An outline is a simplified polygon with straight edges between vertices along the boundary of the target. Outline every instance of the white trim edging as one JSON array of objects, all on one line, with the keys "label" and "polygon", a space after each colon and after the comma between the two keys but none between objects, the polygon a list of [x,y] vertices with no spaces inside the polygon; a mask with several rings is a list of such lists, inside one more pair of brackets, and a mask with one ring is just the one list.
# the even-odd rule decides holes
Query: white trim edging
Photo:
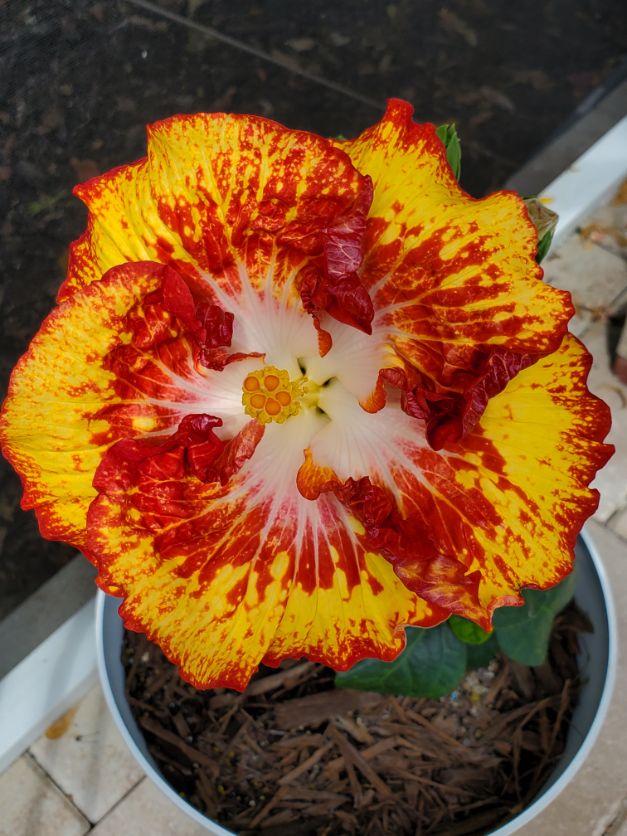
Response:
[{"label": "white trim edging", "polygon": [[97,680],[97,670],[94,628],[95,596],[58,628],[0,681],[0,774],[44,732],[46,728],[81,698]]},{"label": "white trim edging", "polygon": [[627,115],[607,132],[570,166],[544,189],[540,195],[540,200],[550,209],[559,215],[559,222],[553,238],[552,251],[572,233],[583,219],[613,193],[627,173]]}]

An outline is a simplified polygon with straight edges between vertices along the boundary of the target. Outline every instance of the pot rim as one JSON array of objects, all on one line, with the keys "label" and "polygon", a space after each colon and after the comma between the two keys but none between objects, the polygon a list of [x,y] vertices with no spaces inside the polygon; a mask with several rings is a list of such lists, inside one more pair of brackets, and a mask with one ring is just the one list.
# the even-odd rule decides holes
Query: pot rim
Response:
[{"label": "pot rim", "polygon": [[[604,683],[595,716],[574,756],[559,777],[526,808],[513,819],[492,832],[487,836],[510,836],[539,815],[567,786],[581,767],[597,739],[607,714],[615,685],[618,650],[616,612],[609,579],[593,538],[585,527],[579,535],[585,546],[597,576],[602,594],[607,622],[608,652]],[[227,829],[199,811],[179,795],[163,777],[140,748],[120,712],[109,678],[105,656],[103,623],[105,603],[110,596],[98,589],[96,607],[96,643],[98,667],[101,685],[109,709],[126,744],[147,775],[171,801],[203,827],[212,830],[215,836],[237,836],[234,832]]]},{"label": "pot rim", "polygon": [[129,729],[119,709],[108,674],[104,643],[104,613],[105,605],[109,596],[99,588],[97,593],[95,622],[96,632],[96,645],[98,668],[100,682],[109,710],[122,737],[129,749],[144,771],[147,777],[156,784],[161,791],[181,810],[216,836],[238,836],[234,832],[224,828],[212,819],[203,814],[179,795],[150,761],[138,745],[133,734]]},{"label": "pot rim", "polygon": [[615,606],[609,579],[602,560],[593,538],[585,527],[579,535],[585,545],[597,575],[603,596],[607,621],[608,643],[608,654],[605,672],[605,679],[595,716],[577,751],[556,781],[544,791],[527,807],[513,819],[492,832],[487,836],[510,836],[534,819],[553,802],[571,781],[582,766],[596,741],[607,715],[616,680],[618,653],[617,641],[618,631]]}]

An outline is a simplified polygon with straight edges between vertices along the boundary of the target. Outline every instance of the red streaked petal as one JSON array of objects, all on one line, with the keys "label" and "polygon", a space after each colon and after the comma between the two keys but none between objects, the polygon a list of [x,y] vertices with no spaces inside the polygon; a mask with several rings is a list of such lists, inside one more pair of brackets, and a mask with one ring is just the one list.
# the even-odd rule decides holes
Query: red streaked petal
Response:
[{"label": "red streaked petal", "polygon": [[442,620],[446,613],[424,602],[404,587],[385,558],[366,551],[354,533],[360,527],[332,496],[315,503],[304,499],[295,488],[296,473],[302,462],[302,448],[319,420],[313,412],[290,419],[290,426],[269,424],[253,455],[232,478],[228,486],[204,484],[173,469],[171,477],[163,470],[145,469],[132,485],[109,474],[102,493],[89,510],[90,546],[100,571],[99,583],[108,590],[126,597],[120,612],[129,628],[146,632],[180,668],[182,675],[197,687],[233,687],[242,690],[262,660],[274,665],[282,658],[302,655],[345,669],[366,655],[393,659],[404,645],[404,623],[429,624]]},{"label": "red streaked petal", "polygon": [[454,374],[454,388],[437,387],[434,391],[432,383],[407,362],[381,370],[375,388],[362,405],[367,411],[376,412],[384,406],[386,401],[385,384],[401,389],[401,406],[409,415],[424,421],[426,439],[433,449],[438,450],[457,442],[470,432],[480,420],[487,406],[489,399],[503,391],[511,379],[523,369],[535,363],[538,356],[496,349],[470,351],[468,368],[459,367]]},{"label": "red streaked petal", "polygon": [[436,450],[458,441],[474,429],[486,409],[489,399],[503,391],[511,379],[523,369],[533,364],[538,359],[535,355],[496,349],[473,352],[472,360],[467,369],[459,370],[455,377],[455,389],[447,389],[445,393],[438,394],[420,385],[415,386],[406,392],[406,407],[409,414],[425,419],[427,427],[427,439],[432,447]]},{"label": "red streaked petal", "polygon": [[181,421],[175,432],[168,436],[121,440],[112,446],[105,454],[94,476],[93,485],[96,490],[105,493],[113,488],[128,489],[140,485],[143,480],[165,479],[170,480],[181,478],[186,475],[192,475],[203,483],[218,482],[225,485],[253,454],[264,433],[263,426],[251,420],[237,435],[228,440],[220,439],[213,430],[223,424],[221,419],[204,414],[187,414]]},{"label": "red streaked petal", "polygon": [[[357,273],[363,257],[363,240],[366,227],[366,220],[372,197],[372,184],[368,177],[366,183],[355,204],[347,214],[328,226],[324,233],[322,253],[309,260],[306,266],[298,272],[297,285],[305,310],[313,314],[316,326],[320,331],[318,315],[321,311],[325,311],[336,320],[359,329],[370,335],[372,331],[371,325],[374,315],[374,309],[369,295]],[[324,356],[329,351],[321,347],[320,355]]]},{"label": "red streaked petal", "polygon": [[172,265],[217,303],[222,304],[242,295],[242,269],[247,273],[257,291],[261,291],[271,268],[273,292],[279,294],[284,283],[307,265],[317,270],[316,293],[305,293],[309,311],[327,310],[335,317],[368,331],[373,307],[355,272],[361,261],[363,235],[372,193],[371,181],[356,170],[344,152],[317,135],[289,129],[261,117],[220,114],[177,116],[148,126],[148,157],[128,166],[119,167],[76,188],[75,192],[90,208],[87,231],[71,248],[68,277],[59,293],[60,300],[99,277],[111,267],[127,261],[154,260]]},{"label": "red streaked petal", "polygon": [[[241,406],[241,384],[249,364],[259,360],[234,361],[221,375],[203,367],[198,358],[217,341],[222,342],[224,332],[207,326],[207,319],[196,315],[203,301],[195,302],[182,279],[171,268],[149,262],[129,264],[112,269],[103,279],[76,293],[51,313],[14,371],[0,424],[0,435],[5,453],[24,480],[23,507],[36,510],[44,536],[67,541],[84,550],[87,508],[96,495],[91,481],[107,449],[118,440],[167,433],[190,413],[212,413],[217,399],[222,406],[226,438],[236,437],[247,421]],[[227,390],[230,381],[239,403],[229,409]],[[225,468],[234,467],[224,452]],[[213,383],[220,376],[219,388]]]},{"label": "red streaked petal", "polygon": [[[337,144],[349,154],[358,169],[373,178],[374,194],[365,237],[365,257],[359,272],[360,280],[372,298],[376,312],[373,328],[385,331],[398,354],[422,375],[421,388],[437,395],[451,392],[456,406],[440,433],[447,441],[468,430],[462,413],[477,412],[480,383],[464,372],[487,365],[501,364],[505,354],[512,360],[506,365],[510,373],[525,362],[513,359],[514,354],[541,356],[558,348],[574,310],[567,293],[542,283],[542,271],[535,261],[537,234],[522,200],[512,192],[500,192],[476,201],[461,191],[446,160],[446,154],[433,125],[417,125],[412,120],[412,107],[406,102],[391,100],[383,120],[354,140]],[[375,400],[366,401],[367,408],[376,409]],[[505,352],[495,361],[493,351]]]},{"label": "red streaked petal", "polygon": [[332,420],[314,436],[298,481],[306,496],[332,491],[364,528],[359,537],[365,547],[388,558],[403,583],[434,605],[472,619],[489,629],[494,607],[521,602],[520,590],[525,587],[548,588],[559,581],[571,570],[576,534],[597,505],[598,493],[588,487],[597,470],[608,460],[612,448],[602,442],[609,428],[608,407],[587,392],[586,380],[591,358],[577,340],[569,335],[556,352],[523,370],[489,400],[480,421],[463,438],[438,452],[425,443],[426,423],[403,412],[398,395],[391,391],[386,407],[372,415],[362,411],[339,390],[328,387],[321,405]]},{"label": "red streaked petal", "polygon": [[[571,569],[575,539],[587,517],[593,513],[598,503],[598,492],[588,488],[597,470],[605,464],[613,449],[601,442],[609,430],[610,417],[606,405],[589,394],[585,383],[591,360],[584,347],[568,334],[558,351],[519,373],[500,394],[490,399],[479,425],[444,456],[422,452],[422,468],[432,492],[442,532],[452,547],[441,553],[458,559],[469,573],[480,573],[476,596],[476,608],[483,611],[483,619],[475,613],[468,616],[488,628],[494,607],[520,601],[519,592],[522,587],[547,588],[565,577]],[[405,583],[440,605],[445,605],[441,593],[434,597],[419,581],[411,583],[404,569],[400,574]],[[449,570],[445,567],[437,573],[440,580]],[[410,480],[408,472],[401,477]]]}]

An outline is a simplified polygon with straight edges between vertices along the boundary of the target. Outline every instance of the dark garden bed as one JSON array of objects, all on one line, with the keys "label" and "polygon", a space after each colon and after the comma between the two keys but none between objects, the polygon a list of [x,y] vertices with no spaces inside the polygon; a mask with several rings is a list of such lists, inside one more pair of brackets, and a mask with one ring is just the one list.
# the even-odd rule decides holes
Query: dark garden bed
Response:
[{"label": "dark garden bed", "polygon": [[[134,2],[88,0],[18,0],[0,5],[0,204],[3,268],[0,278],[0,399],[5,394],[9,372],[50,310],[66,269],[68,243],[83,231],[86,212],[71,194],[73,184],[145,154],[144,124],[177,112],[228,110],[268,115],[291,126],[350,137],[378,119],[386,96],[397,95],[412,100],[419,120],[456,121],[464,145],[463,186],[476,196],[498,187],[568,119],[583,100],[622,71],[627,29],[619,0],[573,5],[565,0],[493,5],[482,0],[454,0],[446,5],[398,0],[392,3],[296,4],[284,0],[235,2],[216,0],[158,0],[149,11]],[[42,544],[33,514],[19,510],[21,490],[16,474],[0,459],[0,618],[4,617],[74,556],[74,550],[56,543]],[[234,44],[211,37],[201,27],[209,26]]]}]

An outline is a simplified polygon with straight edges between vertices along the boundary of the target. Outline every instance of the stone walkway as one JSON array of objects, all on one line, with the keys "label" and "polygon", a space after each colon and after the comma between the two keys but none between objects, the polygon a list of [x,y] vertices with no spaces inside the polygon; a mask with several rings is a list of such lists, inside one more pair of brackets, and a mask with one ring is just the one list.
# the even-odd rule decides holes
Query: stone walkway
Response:
[{"label": "stone walkway", "polygon": [[[620,634],[621,655],[616,686],[610,712],[598,741],[580,773],[562,795],[534,823],[521,830],[522,836],[627,836],[627,735],[624,728],[627,715],[627,494],[627,388],[610,373],[606,342],[606,316],[627,304],[627,204],[609,202],[544,262],[545,275],[548,282],[572,291],[577,313],[571,328],[585,342],[595,359],[589,382],[591,390],[605,399],[613,410],[613,426],[609,440],[616,445],[616,455],[597,480],[602,503],[589,527],[613,584]],[[169,802],[142,773],[122,741],[109,716],[100,688],[96,685],[82,701],[50,727],[42,737],[0,777],[0,836],[127,836],[198,836],[206,832]]]}]

